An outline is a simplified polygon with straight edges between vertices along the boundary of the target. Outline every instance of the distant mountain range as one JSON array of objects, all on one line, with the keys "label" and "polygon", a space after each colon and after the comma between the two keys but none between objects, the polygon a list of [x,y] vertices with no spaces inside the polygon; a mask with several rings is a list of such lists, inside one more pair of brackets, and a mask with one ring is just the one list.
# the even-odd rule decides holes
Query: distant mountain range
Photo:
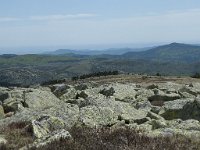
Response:
[{"label": "distant mountain range", "polygon": [[146,59],[150,60],[169,61],[182,61],[191,62],[200,61],[200,46],[186,44],[178,43],[170,43],[172,44],[160,46],[150,49],[146,51],[138,52],[128,52],[122,55],[122,57],[133,59]]},{"label": "distant mountain range", "polygon": [[69,54],[82,55],[120,55],[124,54],[128,52],[132,52],[143,51],[150,49],[151,48],[121,48],[115,49],[117,48],[110,48],[112,49],[100,50],[77,50],[65,49],[61,49],[54,51],[50,52],[46,52],[43,54],[54,55],[65,55]]},{"label": "distant mountain range", "polygon": [[65,49],[61,49],[51,52],[47,52],[44,54],[51,55],[69,55],[73,56],[80,55],[93,56],[112,57],[118,58],[135,59],[155,60],[158,61],[176,61],[176,62],[180,61],[189,62],[193,62],[200,61],[200,46],[180,43],[171,43],[171,44],[154,47],[148,48],[140,48],[136,49],[132,48],[109,49],[105,50],[77,50]]},{"label": "distant mountain range", "polygon": [[98,51],[84,50],[86,51],[76,50],[59,50],[43,54],[39,54],[19,55],[8,54],[0,55],[0,86],[9,86],[13,85],[26,86],[34,84],[38,84],[44,82],[57,79],[70,78],[74,76],[92,73],[96,72],[109,71],[114,71],[116,70],[120,72],[129,73],[144,74],[155,75],[158,73],[162,75],[174,75],[179,76],[186,75],[186,76],[195,74],[196,72],[200,74],[200,46],[178,43],[171,43],[171,44],[159,46],[153,48],[135,49],[126,48],[118,49],[113,49]]}]

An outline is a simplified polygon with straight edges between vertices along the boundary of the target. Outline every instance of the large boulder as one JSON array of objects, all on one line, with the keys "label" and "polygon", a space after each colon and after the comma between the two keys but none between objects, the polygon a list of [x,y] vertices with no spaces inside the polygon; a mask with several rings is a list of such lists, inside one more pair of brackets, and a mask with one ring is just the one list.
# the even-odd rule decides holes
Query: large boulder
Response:
[{"label": "large boulder", "polygon": [[87,106],[83,108],[82,108],[80,112],[80,122],[84,125],[93,127],[94,126],[101,126],[101,125],[105,126],[115,124],[117,121],[117,117],[114,113],[113,110],[108,107],[101,107],[91,106]]},{"label": "large boulder", "polygon": [[47,135],[56,130],[63,129],[65,128],[65,124],[64,121],[63,121],[59,118],[47,115],[43,115],[39,116],[36,120],[33,120],[31,125],[34,137],[39,138],[41,138]]},{"label": "large boulder", "polygon": [[179,90],[179,91],[183,96],[186,95],[187,92],[187,96],[194,97],[195,96],[196,97],[200,95],[200,91],[199,88],[192,87],[188,86],[184,86],[184,87]]},{"label": "large boulder", "polygon": [[42,109],[55,106],[60,100],[52,93],[50,91],[38,89],[32,89],[31,91],[25,92],[24,97],[24,102],[28,108],[40,108]]},{"label": "large boulder", "polygon": [[91,126],[102,125],[110,125],[114,124],[118,121],[125,121],[127,124],[132,123],[136,120],[142,119],[146,117],[147,113],[146,111],[140,110],[135,109],[131,104],[124,102],[119,101],[115,101],[115,98],[98,98],[100,99],[87,98],[82,104],[80,108],[80,114],[81,122],[84,122],[84,124],[87,124]]},{"label": "large boulder", "polygon": [[172,101],[178,99],[182,98],[181,97],[179,94],[175,93],[166,93],[160,90],[156,90],[158,89],[154,90],[154,94],[156,94],[152,96],[147,99],[151,102],[152,105],[158,106],[162,106],[164,102],[168,101]]},{"label": "large boulder", "polygon": [[16,112],[20,111],[24,108],[37,109],[44,109],[46,108],[55,106],[60,100],[47,88],[40,88],[36,89],[30,88],[16,88],[9,92],[9,97],[3,101],[2,106],[3,106],[6,113],[13,112],[17,113]]},{"label": "large boulder", "polygon": [[164,105],[160,112],[158,113],[166,119],[168,120],[177,119],[179,118],[185,120],[189,119],[193,119],[200,120],[200,100],[196,99],[197,100],[191,99],[179,99],[181,100],[177,100],[164,103]]},{"label": "large boulder", "polygon": [[129,100],[135,100],[135,97],[137,92],[135,91],[136,87],[136,85],[134,84],[121,84],[117,83],[119,84],[110,85],[113,86],[115,93],[113,95],[115,99],[115,100],[122,101],[126,101],[126,99]]},{"label": "large boulder", "polygon": [[73,126],[78,122],[79,114],[79,108],[77,105],[67,104],[61,101],[54,105],[56,106],[45,108],[26,108],[21,111],[17,113],[11,117],[1,120],[0,121],[0,126],[6,125],[5,126],[14,122],[20,122],[24,121],[29,122],[33,120],[38,119],[36,118],[42,114],[47,114],[53,117],[57,117],[62,119],[65,123],[68,128],[69,126],[69,128]]}]

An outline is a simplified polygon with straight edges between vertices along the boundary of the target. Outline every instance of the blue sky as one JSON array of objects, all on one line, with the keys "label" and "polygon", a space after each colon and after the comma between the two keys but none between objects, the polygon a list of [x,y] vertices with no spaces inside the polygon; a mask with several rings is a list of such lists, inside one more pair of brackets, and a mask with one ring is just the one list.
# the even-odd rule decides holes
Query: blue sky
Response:
[{"label": "blue sky", "polygon": [[200,43],[200,1],[198,0],[0,0],[0,48],[6,50],[14,50],[26,49],[35,50],[61,48],[90,48],[130,46],[144,46],[154,44],[175,42],[196,43]]}]

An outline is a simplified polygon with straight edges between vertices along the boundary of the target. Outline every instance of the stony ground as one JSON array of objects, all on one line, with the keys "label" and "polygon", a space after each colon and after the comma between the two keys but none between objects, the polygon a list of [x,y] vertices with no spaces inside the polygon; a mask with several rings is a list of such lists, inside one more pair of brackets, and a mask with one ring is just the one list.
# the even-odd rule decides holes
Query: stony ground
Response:
[{"label": "stony ground", "polygon": [[[61,140],[65,140],[64,149],[67,144],[72,146],[67,149],[99,149],[136,149],[171,149],[172,146],[175,149],[200,149],[200,84],[200,80],[187,77],[154,77],[134,75],[120,75],[116,76],[102,77],[81,80],[74,82],[70,81],[61,84],[51,85],[44,87],[39,86],[30,88],[0,88],[0,139],[1,149],[44,149],[53,143]],[[123,139],[107,142],[111,140],[109,137],[113,137],[112,140],[119,137]],[[96,146],[93,144],[95,137],[98,139]],[[118,141],[125,141],[120,146]],[[81,143],[86,146],[80,147]],[[60,142],[56,145],[62,145]],[[102,140],[106,137],[105,142]],[[82,138],[77,138],[82,135]],[[100,135],[103,133],[107,135]]]}]

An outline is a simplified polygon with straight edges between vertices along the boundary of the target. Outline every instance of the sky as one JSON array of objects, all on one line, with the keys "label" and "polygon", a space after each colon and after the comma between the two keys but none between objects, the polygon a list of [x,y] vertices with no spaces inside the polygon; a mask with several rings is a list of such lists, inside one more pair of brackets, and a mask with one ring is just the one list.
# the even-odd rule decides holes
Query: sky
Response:
[{"label": "sky", "polygon": [[142,47],[159,44],[175,42],[200,44],[200,0],[0,0],[0,53],[11,52],[37,52],[57,49],[62,48],[85,49],[90,48],[96,49],[100,48],[123,47]]}]

